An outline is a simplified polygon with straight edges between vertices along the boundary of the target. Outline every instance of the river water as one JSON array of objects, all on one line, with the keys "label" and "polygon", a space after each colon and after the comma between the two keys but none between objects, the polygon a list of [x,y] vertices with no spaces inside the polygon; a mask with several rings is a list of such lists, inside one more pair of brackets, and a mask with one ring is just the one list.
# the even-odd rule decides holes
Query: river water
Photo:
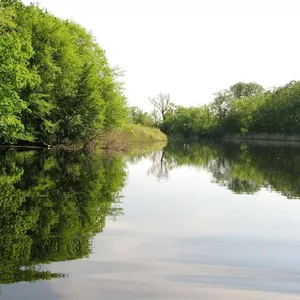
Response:
[{"label": "river water", "polygon": [[300,299],[300,145],[223,143],[205,143],[197,144],[179,143],[169,145],[162,150],[143,154],[102,159],[97,155],[89,155],[48,151],[28,152],[2,151],[0,158],[0,299],[46,300],[109,299],[114,300],[149,299]]}]

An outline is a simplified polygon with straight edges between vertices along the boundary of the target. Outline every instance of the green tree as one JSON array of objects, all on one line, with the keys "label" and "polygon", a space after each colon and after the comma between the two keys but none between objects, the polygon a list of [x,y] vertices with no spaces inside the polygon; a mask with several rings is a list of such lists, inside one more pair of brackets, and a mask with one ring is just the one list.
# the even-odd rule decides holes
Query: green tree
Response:
[{"label": "green tree", "polygon": [[137,107],[129,107],[129,122],[135,124],[141,124],[145,126],[153,127],[155,125],[154,120],[148,113],[143,111]]},{"label": "green tree", "polygon": [[0,137],[3,143],[10,138],[55,143],[71,142],[88,139],[90,135],[94,135],[121,126],[126,122],[127,114],[126,99],[123,92],[122,83],[119,79],[120,72],[109,66],[104,50],[99,47],[92,35],[80,26],[72,22],[59,19],[35,5],[24,6],[20,1],[3,0],[1,4],[0,15],[0,62],[1,66],[0,79]]},{"label": "green tree", "polygon": [[238,98],[255,96],[261,94],[262,94],[265,92],[264,88],[260,85],[256,83],[250,82],[251,83],[238,82],[230,87],[230,92],[232,93],[232,97],[234,98]]}]

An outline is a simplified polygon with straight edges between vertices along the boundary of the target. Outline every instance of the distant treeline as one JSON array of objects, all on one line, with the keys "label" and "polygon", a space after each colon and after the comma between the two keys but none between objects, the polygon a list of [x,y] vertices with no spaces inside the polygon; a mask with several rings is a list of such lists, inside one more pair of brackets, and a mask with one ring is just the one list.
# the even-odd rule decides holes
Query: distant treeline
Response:
[{"label": "distant treeline", "polygon": [[290,135],[300,133],[300,82],[293,81],[282,87],[266,90],[261,85],[254,83],[237,83],[233,85],[228,89],[216,93],[213,101],[207,105],[196,107],[189,107],[177,106],[165,100],[164,95],[160,95],[156,98],[155,107],[159,111],[162,107],[165,111],[157,125],[168,135],[192,136],[222,136],[226,134],[240,134],[242,135],[264,133],[275,134],[273,133]]},{"label": "distant treeline", "polygon": [[1,0],[0,5],[0,143],[8,143],[14,140],[37,141],[53,144],[68,141],[82,140],[98,132],[118,127],[127,120],[127,107],[121,84],[118,80],[119,74],[118,70],[111,68],[107,61],[105,53],[94,40],[93,36],[80,26],[71,21],[60,19],[34,5],[25,6],[20,0]]}]

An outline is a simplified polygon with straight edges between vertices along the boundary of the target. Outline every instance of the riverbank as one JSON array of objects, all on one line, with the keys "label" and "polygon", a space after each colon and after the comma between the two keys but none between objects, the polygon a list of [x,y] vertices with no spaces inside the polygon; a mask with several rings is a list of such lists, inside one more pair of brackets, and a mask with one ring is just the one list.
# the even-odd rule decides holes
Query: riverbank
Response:
[{"label": "riverbank", "polygon": [[133,149],[145,149],[149,148],[149,144],[157,144],[161,143],[166,144],[168,139],[166,135],[156,128],[148,127],[137,124],[127,124],[121,129],[113,130],[92,138],[87,142],[82,141],[75,143],[63,143],[59,145],[51,145],[41,142],[18,141],[11,144],[4,144],[0,145],[0,148],[14,148],[26,150],[27,149],[49,149],[54,148],[68,150],[73,150],[75,151],[83,148],[86,150],[95,150],[102,149],[110,151],[122,151],[124,152],[133,151]]},{"label": "riverbank", "polygon": [[268,143],[296,143],[294,144],[300,143],[300,135],[277,134],[261,133],[256,134],[228,134],[217,136],[200,136],[195,135],[186,137],[177,135],[177,136],[172,135],[167,138],[171,141],[188,141],[199,142],[203,140],[225,141],[242,142]]},{"label": "riverbank", "polygon": [[95,149],[102,149],[112,152],[119,152],[134,153],[144,151],[148,152],[148,149],[153,149],[153,145],[159,145],[156,147],[160,148],[167,143],[168,139],[166,135],[156,128],[151,127],[147,127],[139,124],[129,124],[118,130],[114,130],[110,132],[104,133],[99,142],[95,147]]},{"label": "riverbank", "polygon": [[129,125],[125,125],[122,129],[112,131],[104,134],[105,139],[113,140],[117,141],[118,143],[122,143],[147,142],[151,142],[166,141],[168,140],[167,136],[158,129],[159,128],[148,127],[138,124],[127,124]]},{"label": "riverbank", "polygon": [[261,141],[279,141],[296,142],[300,142],[300,135],[293,135],[274,133],[275,134],[263,133],[257,133],[253,134],[245,134],[247,135],[241,134],[227,134],[222,137],[222,139],[229,140],[247,140],[256,141],[254,140]]}]

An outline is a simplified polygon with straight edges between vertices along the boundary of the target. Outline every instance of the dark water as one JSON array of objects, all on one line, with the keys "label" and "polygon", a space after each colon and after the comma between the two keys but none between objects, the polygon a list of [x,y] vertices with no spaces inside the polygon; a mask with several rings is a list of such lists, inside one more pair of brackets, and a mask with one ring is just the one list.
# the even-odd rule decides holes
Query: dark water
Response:
[{"label": "dark water", "polygon": [[100,159],[100,156],[47,151],[33,152],[2,151],[0,158],[0,299],[52,299],[123,299],[300,299],[300,146],[278,145],[214,144],[171,144],[161,151],[146,155]]}]

